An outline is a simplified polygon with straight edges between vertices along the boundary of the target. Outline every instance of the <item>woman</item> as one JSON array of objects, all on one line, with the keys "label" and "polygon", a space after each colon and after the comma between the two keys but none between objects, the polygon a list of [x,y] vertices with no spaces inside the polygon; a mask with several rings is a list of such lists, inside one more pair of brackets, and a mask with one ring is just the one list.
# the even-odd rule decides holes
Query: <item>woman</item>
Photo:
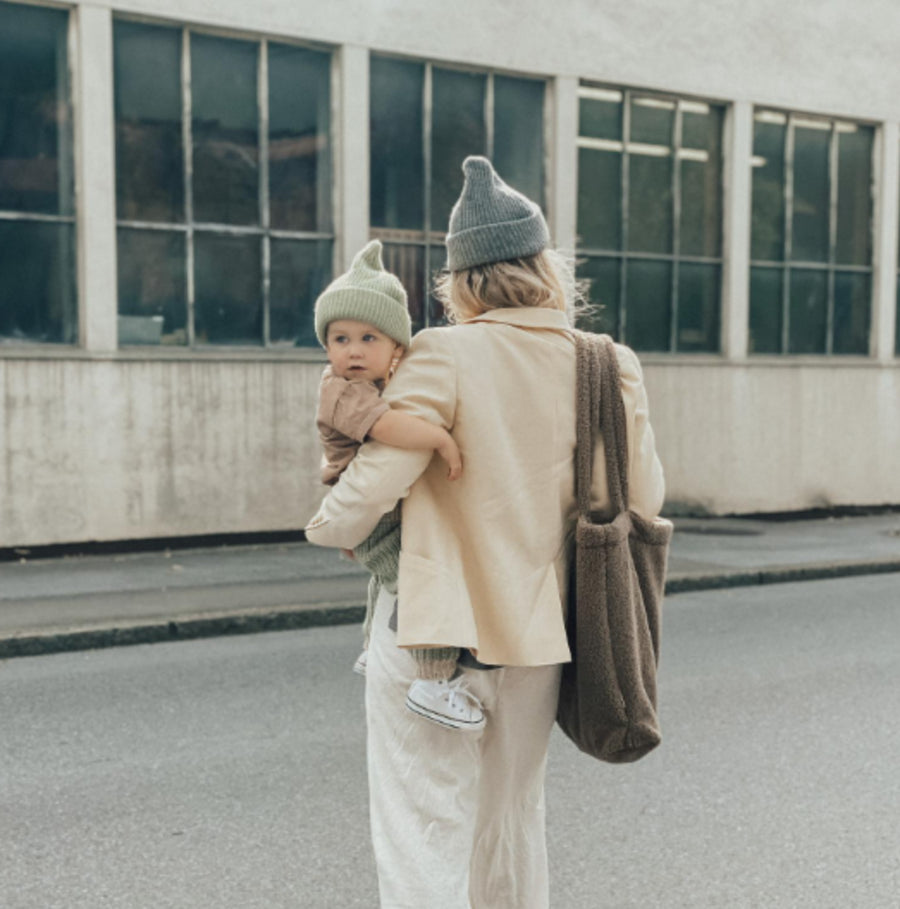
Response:
[{"label": "woman", "polygon": [[[462,478],[451,484],[441,464],[428,453],[402,451],[366,442],[307,528],[308,539],[316,544],[352,548],[364,540],[382,515],[403,499],[398,601],[383,591],[376,604],[366,679],[370,812],[382,907],[406,909],[545,909],[549,904],[542,785],[549,737],[555,717],[560,665],[570,659],[564,624],[567,543],[574,525],[575,361],[565,289],[572,285],[571,272],[550,249],[547,225],[538,207],[501,181],[486,158],[468,158],[464,163],[465,185],[451,216],[447,242],[449,274],[438,289],[455,325],[419,333],[385,395],[391,406],[426,418],[451,431],[463,454]],[[483,732],[458,736],[421,720],[405,708],[404,697],[416,670],[405,648],[439,644],[467,649],[482,663],[502,669],[463,668],[464,682],[483,705],[487,720]],[[656,516],[664,499],[662,471],[655,451],[639,364],[631,351],[619,345],[618,354],[628,424],[631,507],[646,517]],[[608,505],[602,447],[597,445],[596,507]]]}]

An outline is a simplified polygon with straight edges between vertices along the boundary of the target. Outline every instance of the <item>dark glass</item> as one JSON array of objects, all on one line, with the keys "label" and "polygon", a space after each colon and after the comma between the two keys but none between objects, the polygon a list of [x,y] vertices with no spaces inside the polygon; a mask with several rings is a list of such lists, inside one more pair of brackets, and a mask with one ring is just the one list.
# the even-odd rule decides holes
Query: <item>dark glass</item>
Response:
[{"label": "dark glass", "polygon": [[542,81],[494,76],[494,140],[493,161],[495,168],[507,183],[540,205],[544,205],[543,144],[543,110],[545,85]]},{"label": "dark glass", "polygon": [[370,222],[373,227],[379,227],[423,231],[424,227],[423,85],[424,81],[424,65],[373,56],[370,61]]},{"label": "dark glass", "polygon": [[829,249],[829,150],[831,135],[830,129],[796,127],[794,132],[793,232],[791,257],[794,261],[823,262],[828,261]]},{"label": "dark glass", "polygon": [[186,265],[186,236],[179,231],[137,230],[121,227],[118,232],[118,289],[119,343],[123,345],[138,343],[187,344]]},{"label": "dark glass", "polygon": [[446,231],[451,210],[459,196],[463,185],[462,162],[468,155],[482,155],[486,153],[486,135],[484,105],[486,90],[486,75],[433,68],[431,157],[432,159],[430,229],[436,231]]},{"label": "dark glass", "polygon": [[617,153],[584,148],[578,148],[578,198],[577,221],[578,243],[579,247],[613,250],[622,250],[622,210],[621,206],[622,188],[621,176],[622,156]]},{"label": "dark glass", "polygon": [[724,108],[711,105],[695,105],[690,102],[682,111],[682,132],[681,143],[682,147],[713,152],[721,158],[721,150],[722,128],[724,116]]},{"label": "dark glass", "polygon": [[117,214],[119,219],[167,222],[184,222],[184,166],[182,136],[181,31],[174,29],[116,21],[114,28],[114,86],[115,94]]},{"label": "dark glass", "polygon": [[836,262],[843,264],[870,265],[872,257],[872,165],[873,131],[870,127],[858,126],[851,132],[838,131],[838,198],[836,252]]},{"label": "dark glass", "polygon": [[827,316],[827,272],[804,269],[792,269],[790,275],[790,303],[788,353],[795,354],[821,354],[826,352]]},{"label": "dark glass", "polygon": [[658,157],[641,153],[630,153],[629,158],[629,208],[628,249],[634,251],[672,253],[673,208],[672,203],[672,157]]},{"label": "dark glass", "polygon": [[194,34],[191,38],[193,161],[193,190],[194,220],[199,222],[253,225],[259,223],[259,140],[257,94],[257,72],[258,44]]},{"label": "dark glass", "polygon": [[785,182],[784,162],[786,129],[785,124],[756,120],[754,124],[754,138],[753,153],[755,160],[752,172],[751,256],[752,260],[780,261],[784,260]]},{"label": "dark glass", "polygon": [[639,351],[668,351],[670,347],[671,303],[671,263],[646,260],[630,260],[627,267],[625,336],[625,343]]},{"label": "dark glass", "polygon": [[326,53],[271,43],[268,52],[269,110],[269,177],[270,223],[273,228],[315,232],[332,231],[330,119],[330,56]]},{"label": "dark glass", "polygon": [[0,338],[45,343],[75,343],[78,335],[75,278],[74,226],[70,224],[22,221],[0,221]]},{"label": "dark glass", "polygon": [[577,277],[588,282],[587,294],[591,309],[579,316],[578,325],[582,329],[601,333],[607,333],[616,338],[620,338],[619,325],[619,311],[621,260],[617,258],[589,257],[578,264]]},{"label": "dark glass", "polygon": [[[681,200],[680,233],[680,254],[714,257],[721,256],[722,214],[722,114],[720,108],[711,108],[708,114],[685,112],[683,116],[685,139],[690,135],[692,152],[684,156],[680,162]],[[705,161],[693,159],[690,154],[707,156]]]},{"label": "dark glass", "polygon": [[74,211],[73,198],[71,115],[67,52],[68,11],[16,4],[0,3],[0,209],[47,214],[71,215]]},{"label": "dark glass", "polygon": [[661,146],[671,148],[673,140],[673,131],[675,116],[675,103],[657,99],[634,97],[631,102],[631,119],[629,141]]},{"label": "dark glass", "polygon": [[765,354],[782,352],[782,287],[783,271],[778,268],[752,267],[750,274],[749,353]]},{"label": "dark glass", "polygon": [[832,350],[836,354],[850,354],[867,355],[869,351],[871,292],[871,278],[869,274],[836,272],[834,287],[834,304]]},{"label": "dark glass", "polygon": [[415,332],[425,326],[425,246],[385,243],[383,247],[383,260],[386,270],[399,278],[408,295],[408,307]]},{"label": "dark glass", "polygon": [[680,262],[678,274],[678,291],[677,348],[678,352],[718,352],[720,344],[720,302],[721,270],[718,265]]},{"label": "dark glass", "polygon": [[603,100],[587,97],[582,97],[579,101],[579,137],[604,139],[616,141],[622,139],[622,115],[623,105],[621,101]]},{"label": "dark glass", "polygon": [[446,269],[447,258],[445,245],[437,246],[431,245],[428,251],[428,269],[430,276],[428,284],[428,326],[436,326],[448,324],[448,318],[443,306],[433,293],[436,278]]},{"label": "dark glass", "polygon": [[195,339],[198,344],[262,344],[261,240],[257,237],[235,237],[200,232],[194,235],[195,268]]},{"label": "dark glass", "polygon": [[316,347],[318,343],[314,328],[314,308],[316,299],[332,278],[332,240],[299,241],[295,240],[272,239],[270,254],[270,341],[274,344],[286,344]]}]

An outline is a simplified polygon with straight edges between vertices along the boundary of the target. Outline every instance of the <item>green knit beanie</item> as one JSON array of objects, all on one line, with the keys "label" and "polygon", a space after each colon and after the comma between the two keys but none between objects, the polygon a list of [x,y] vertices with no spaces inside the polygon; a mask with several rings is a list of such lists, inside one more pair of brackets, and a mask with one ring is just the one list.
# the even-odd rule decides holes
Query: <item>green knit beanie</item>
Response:
[{"label": "green knit beanie", "polygon": [[506,184],[497,174],[488,158],[470,155],[463,163],[465,180],[462,192],[451,213],[446,241],[449,270],[455,272],[488,263],[532,256],[546,248],[549,243],[549,229],[539,206]]},{"label": "green knit beanie", "polygon": [[382,246],[379,240],[372,240],[356,255],[348,271],[334,280],[317,299],[315,310],[315,329],[319,341],[325,348],[328,324],[343,319],[365,322],[372,325],[404,347],[409,347],[411,340],[411,322],[407,307],[407,294],[398,278],[385,270],[381,256]]}]

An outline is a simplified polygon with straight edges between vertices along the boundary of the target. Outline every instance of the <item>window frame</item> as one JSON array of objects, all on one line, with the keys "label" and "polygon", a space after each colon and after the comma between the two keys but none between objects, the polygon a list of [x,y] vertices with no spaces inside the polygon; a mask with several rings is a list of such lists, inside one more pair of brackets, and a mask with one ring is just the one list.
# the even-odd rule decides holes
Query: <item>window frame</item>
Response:
[{"label": "window frame", "polygon": [[[671,301],[667,350],[642,350],[642,356],[721,356],[726,248],[725,224],[727,147],[726,142],[726,123],[731,103],[719,99],[611,84],[581,79],[576,92],[580,110],[581,99],[593,97],[603,100],[618,100],[622,105],[622,138],[618,140],[583,137],[576,126],[576,149],[582,148],[616,152],[621,155],[620,198],[621,250],[584,245],[577,233],[577,211],[576,216],[576,258],[617,260],[619,284],[616,311],[617,336],[629,342],[627,332],[627,273],[631,261],[665,262],[671,265],[670,286]],[[628,250],[629,225],[630,157],[629,146],[643,146],[648,143],[633,141],[630,137],[632,99],[636,97],[675,104],[670,150],[673,163],[670,186],[672,197],[672,253]],[[683,112],[689,112],[690,105],[702,105],[707,108],[719,108],[721,113],[721,130],[719,146],[719,255],[715,257],[680,253],[682,184],[679,161],[691,159],[702,150],[682,146]],[[683,350],[678,349],[679,267],[682,263],[714,266],[718,268],[718,310],[715,348],[707,351]]]},{"label": "window frame", "polygon": [[[445,324],[445,320],[433,319],[434,302],[432,293],[433,275],[437,270],[433,265],[433,261],[443,261],[446,231],[430,230],[432,203],[431,182],[432,172],[433,74],[435,69],[452,71],[484,76],[486,80],[484,102],[485,137],[486,143],[485,156],[493,160],[495,134],[495,89],[494,82],[496,77],[526,80],[540,83],[543,87],[542,113],[543,119],[541,139],[543,148],[541,181],[544,211],[548,209],[550,169],[547,165],[551,136],[550,77],[538,74],[516,72],[494,67],[482,67],[371,50],[369,69],[374,59],[394,60],[423,66],[422,101],[422,187],[423,199],[422,228],[418,230],[375,226],[369,218],[369,239],[379,239],[385,247],[414,247],[424,249],[422,298],[423,302],[423,321],[419,329]],[[371,177],[371,148],[366,165]],[[435,258],[431,252],[436,247],[442,250]],[[371,120],[367,126],[371,138]]]},{"label": "window frame", "polygon": [[[751,276],[753,269],[765,269],[779,272],[781,280],[780,318],[781,324],[780,351],[749,351],[749,310],[748,315],[748,355],[752,357],[872,357],[872,335],[875,304],[876,192],[878,179],[877,166],[877,144],[879,124],[865,119],[815,114],[758,104],[753,107],[752,117],[753,129],[751,141],[755,145],[755,125],[760,115],[778,118],[785,128],[783,167],[783,257],[779,260],[755,259],[748,241],[748,266]],[[792,259],[794,200],[794,161],[795,133],[798,124],[803,128],[820,128],[827,123],[829,134],[828,165],[828,259],[818,262]],[[868,265],[841,264],[836,261],[838,227],[839,163],[838,135],[842,124],[872,129],[869,230],[870,252]],[[826,273],[826,306],[825,351],[815,353],[790,351],[791,270]],[[865,353],[834,353],[835,279],[838,271],[869,276],[869,347]],[[753,205],[753,169],[756,159],[751,146],[750,171],[749,237],[752,237]]]},{"label": "window frame", "polygon": [[[337,120],[335,106],[338,89],[335,47],[318,42],[300,40],[285,36],[236,30],[113,11],[113,56],[115,52],[115,27],[118,22],[169,29],[180,34],[180,58],[182,173],[184,193],[184,222],[166,222],[119,218],[117,207],[114,221],[117,240],[121,229],[156,231],[184,236],[186,343],[167,345],[118,342],[119,349],[174,352],[281,351],[299,352],[315,349],[290,342],[271,341],[271,240],[326,241],[331,243],[331,277],[335,276],[338,249]],[[191,34],[254,43],[258,48],[256,93],[259,167],[258,177],[259,225],[238,225],[194,220],[193,177],[193,102],[191,78]],[[328,231],[298,231],[271,227],[269,192],[269,103],[268,56],[270,43],[327,54],[329,61],[329,112],[328,136],[331,174],[328,192],[332,229]],[[260,238],[260,258],[262,325],[260,341],[228,343],[197,342],[195,326],[196,287],[194,238],[197,231],[215,236]],[[117,263],[116,316],[121,316],[118,304],[118,267]],[[111,70],[110,79],[115,93],[115,73]]]}]

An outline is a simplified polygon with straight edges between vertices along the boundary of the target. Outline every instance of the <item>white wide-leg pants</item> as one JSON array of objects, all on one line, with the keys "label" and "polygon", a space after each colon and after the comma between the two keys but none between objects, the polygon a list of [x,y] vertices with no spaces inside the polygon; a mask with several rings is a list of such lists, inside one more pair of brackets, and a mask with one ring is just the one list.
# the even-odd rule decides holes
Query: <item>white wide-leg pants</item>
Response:
[{"label": "white wide-leg pants", "polygon": [[465,669],[467,684],[483,703],[488,723],[480,733],[447,730],[412,713],[405,706],[406,692],[415,675],[415,661],[397,645],[388,624],[395,598],[383,589],[376,603],[368,656],[366,698],[371,828],[378,875],[382,909],[545,909],[549,906],[543,786],[549,736],[555,719],[560,666],[487,670]]}]

